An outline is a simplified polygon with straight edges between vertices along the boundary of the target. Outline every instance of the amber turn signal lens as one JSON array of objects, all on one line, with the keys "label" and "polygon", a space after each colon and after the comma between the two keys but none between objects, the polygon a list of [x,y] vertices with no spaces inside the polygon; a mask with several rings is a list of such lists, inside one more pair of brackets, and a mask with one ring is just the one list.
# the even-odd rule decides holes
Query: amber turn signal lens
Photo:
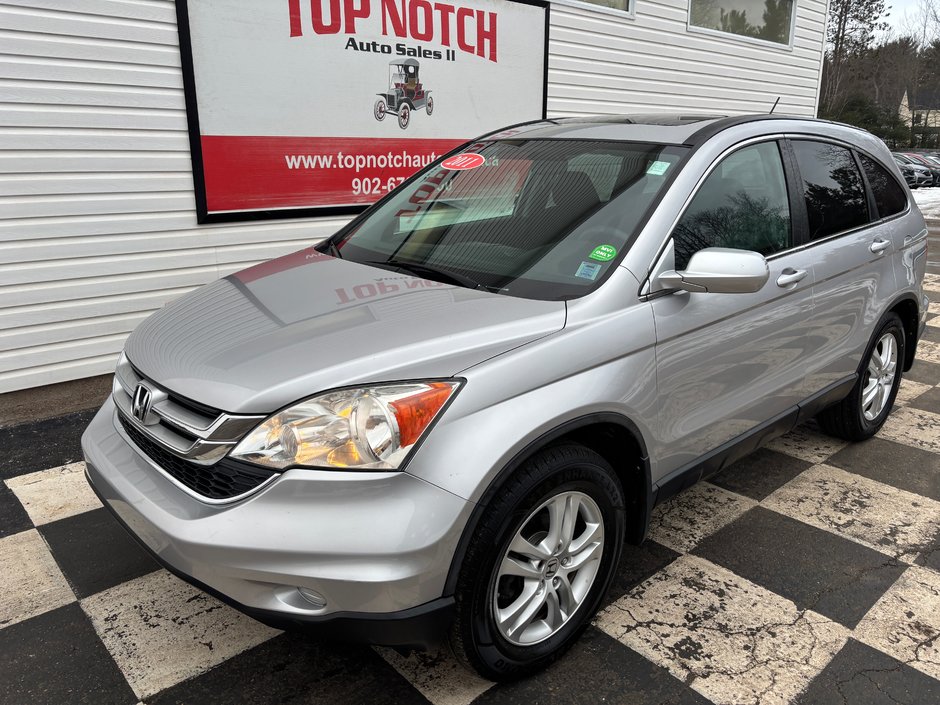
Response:
[{"label": "amber turn signal lens", "polygon": [[417,441],[440,410],[450,397],[453,391],[453,386],[445,383],[427,383],[428,388],[414,395],[393,401],[389,404],[395,415],[399,432],[399,442],[401,446],[409,446]]}]

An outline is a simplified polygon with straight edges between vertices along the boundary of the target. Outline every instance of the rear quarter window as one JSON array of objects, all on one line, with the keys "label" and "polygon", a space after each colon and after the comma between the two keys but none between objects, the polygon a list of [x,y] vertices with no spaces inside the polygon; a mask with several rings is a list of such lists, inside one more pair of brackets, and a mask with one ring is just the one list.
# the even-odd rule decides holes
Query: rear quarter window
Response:
[{"label": "rear quarter window", "polygon": [[874,197],[880,218],[885,218],[903,211],[907,204],[907,198],[904,190],[893,176],[883,167],[870,157],[860,154],[860,160]]}]

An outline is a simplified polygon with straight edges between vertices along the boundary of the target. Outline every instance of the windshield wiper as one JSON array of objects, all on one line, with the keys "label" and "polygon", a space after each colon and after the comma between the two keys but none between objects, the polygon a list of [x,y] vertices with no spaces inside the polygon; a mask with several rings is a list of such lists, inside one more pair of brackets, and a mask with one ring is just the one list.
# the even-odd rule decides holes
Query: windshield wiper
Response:
[{"label": "windshield wiper", "polygon": [[394,259],[376,260],[364,262],[368,264],[383,267],[403,270],[421,277],[474,289],[489,290],[487,286],[467,276],[450,270],[440,269],[432,266]]}]

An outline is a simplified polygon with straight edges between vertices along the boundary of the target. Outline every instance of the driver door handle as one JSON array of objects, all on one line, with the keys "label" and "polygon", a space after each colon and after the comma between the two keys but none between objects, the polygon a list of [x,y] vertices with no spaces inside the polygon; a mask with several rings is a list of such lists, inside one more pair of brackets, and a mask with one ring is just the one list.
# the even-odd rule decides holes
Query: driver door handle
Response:
[{"label": "driver door handle", "polygon": [[878,253],[883,251],[889,248],[892,243],[888,240],[878,238],[873,241],[869,248],[872,253]]},{"label": "driver door handle", "polygon": [[776,284],[780,287],[785,287],[798,282],[805,278],[807,271],[805,270],[795,270],[789,267],[784,269],[776,280]]}]

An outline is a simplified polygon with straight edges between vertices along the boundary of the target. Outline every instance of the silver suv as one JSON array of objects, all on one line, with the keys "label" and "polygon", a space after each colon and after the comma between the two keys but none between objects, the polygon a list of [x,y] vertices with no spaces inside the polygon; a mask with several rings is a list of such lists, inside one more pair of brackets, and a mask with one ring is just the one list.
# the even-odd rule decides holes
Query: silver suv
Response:
[{"label": "silver suv", "polygon": [[888,149],[872,135],[844,125],[779,116],[709,117],[660,115],[538,121],[481,137],[416,175],[319,246],[247,269],[186,295],[147,319],[129,338],[115,375],[113,393],[82,438],[89,481],[105,504],[167,568],[267,624],[314,625],[341,637],[416,648],[446,635],[458,656],[489,679],[504,680],[532,672],[562,654],[594,615],[614,574],[623,543],[643,541],[654,505],[815,415],[825,431],[853,441],[870,437],[884,424],[924,326],[927,231]]}]

